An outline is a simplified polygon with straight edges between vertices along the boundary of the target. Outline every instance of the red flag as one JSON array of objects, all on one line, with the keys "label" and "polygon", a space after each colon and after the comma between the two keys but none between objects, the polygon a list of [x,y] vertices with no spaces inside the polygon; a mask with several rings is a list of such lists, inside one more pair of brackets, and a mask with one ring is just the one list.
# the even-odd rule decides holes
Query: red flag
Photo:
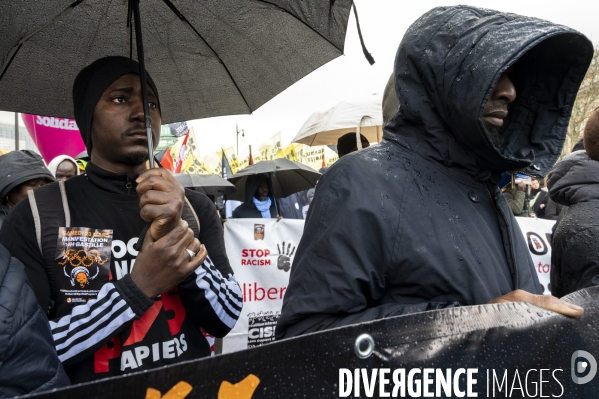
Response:
[{"label": "red flag", "polygon": [[171,153],[170,148],[167,148],[163,157],[160,162],[160,165],[171,172],[174,171],[174,162]]},{"label": "red flag", "polygon": [[249,154],[250,152],[249,159],[249,165],[254,165],[254,162],[252,154],[251,145],[249,147]]},{"label": "red flag", "polygon": [[176,174],[181,173],[181,168],[185,157],[187,141],[188,139],[190,130],[188,130],[186,134],[182,144],[180,148],[177,160],[174,166],[173,174],[174,173]]},{"label": "red flag", "polygon": [[324,149],[323,149],[322,164],[321,168],[322,166],[323,168],[326,167],[325,159],[324,154]]}]

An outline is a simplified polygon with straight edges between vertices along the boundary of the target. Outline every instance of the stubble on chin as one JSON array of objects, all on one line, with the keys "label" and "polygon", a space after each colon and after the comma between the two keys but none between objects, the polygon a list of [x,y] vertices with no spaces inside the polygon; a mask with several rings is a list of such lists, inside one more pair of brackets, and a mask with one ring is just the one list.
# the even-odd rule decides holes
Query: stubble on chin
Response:
[{"label": "stubble on chin", "polygon": [[149,156],[147,152],[137,152],[133,153],[129,153],[125,155],[126,160],[131,164],[133,165],[137,165],[141,164],[145,162],[149,159]]},{"label": "stubble on chin", "polygon": [[503,149],[503,141],[501,136],[500,131],[501,128],[497,126],[485,126],[485,131],[496,149],[501,150]]}]

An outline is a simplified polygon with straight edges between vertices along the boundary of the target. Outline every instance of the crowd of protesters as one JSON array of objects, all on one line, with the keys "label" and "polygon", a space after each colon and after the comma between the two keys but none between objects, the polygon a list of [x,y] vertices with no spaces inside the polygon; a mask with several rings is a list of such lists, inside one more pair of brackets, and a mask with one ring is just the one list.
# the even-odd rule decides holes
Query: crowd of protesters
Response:
[{"label": "crowd of protesters", "polygon": [[[593,54],[592,44],[578,32],[544,21],[512,15],[498,24],[501,13],[462,6],[435,9],[422,16],[404,35],[385,94],[395,101],[383,103],[386,123],[383,142],[373,145],[355,131],[338,138],[339,160],[323,174],[316,187],[299,196],[289,212],[273,195],[272,181],[266,174],[248,177],[244,201],[232,213],[233,218],[276,218],[289,217],[307,218],[304,233],[296,253],[275,337],[281,339],[340,326],[428,310],[503,302],[526,302],[572,317],[579,317],[585,310],[557,298],[580,289],[599,284],[599,265],[596,252],[599,229],[599,109],[590,116],[584,132],[584,147],[558,161],[577,91]],[[90,159],[82,163],[64,154],[47,163],[32,151],[14,151],[0,157],[0,333],[9,344],[0,356],[0,398],[41,391],[205,357],[211,353],[205,333],[222,338],[234,327],[244,303],[225,251],[222,226],[216,205],[207,196],[182,188],[167,170],[147,168],[147,144],[138,63],[124,57],[105,57],[84,68],[73,83],[74,114]],[[527,247],[514,216],[555,219],[551,276],[552,296],[544,296]],[[83,267],[80,253],[60,244],[78,230],[110,239],[108,247],[93,247],[96,255]],[[157,144],[161,119],[159,91],[148,73],[151,122]],[[156,343],[172,342],[173,351],[148,352]],[[556,33],[550,40],[544,36],[549,24]],[[477,43],[477,56],[471,56],[472,43]],[[111,253],[120,260],[118,267],[111,260]]]}]

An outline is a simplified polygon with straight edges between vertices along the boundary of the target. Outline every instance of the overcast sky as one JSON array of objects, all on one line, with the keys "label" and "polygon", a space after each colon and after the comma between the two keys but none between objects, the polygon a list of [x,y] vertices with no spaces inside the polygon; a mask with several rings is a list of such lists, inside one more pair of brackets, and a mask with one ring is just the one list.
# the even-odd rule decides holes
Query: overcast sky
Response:
[{"label": "overcast sky", "polygon": [[[248,144],[257,146],[278,132],[282,133],[283,145],[288,144],[313,112],[327,110],[342,101],[364,99],[376,93],[381,94],[392,71],[395,52],[405,31],[414,20],[433,7],[456,4],[466,4],[542,18],[577,29],[589,37],[596,47],[599,43],[599,1],[579,0],[560,1],[518,0],[491,1],[487,0],[444,1],[424,0],[413,1],[393,0],[354,0],[357,6],[363,36],[367,47],[377,62],[372,67],[363,56],[358,37],[353,12],[350,16],[345,45],[345,54],[330,62],[307,76],[264,105],[252,115],[230,116],[191,121],[201,146],[201,156],[214,152],[223,147],[235,146],[237,123],[245,132],[245,137],[239,136],[240,153],[247,153]],[[0,112],[0,119],[10,119],[10,114]]]},{"label": "overcast sky", "polygon": [[330,62],[307,76],[261,107],[252,115],[220,117],[193,121],[192,125],[202,146],[201,156],[235,144],[236,135],[235,124],[245,131],[245,138],[239,137],[240,154],[247,153],[248,144],[256,146],[280,131],[285,145],[291,141],[308,117],[314,112],[329,109],[341,101],[363,99],[375,93],[381,94],[392,71],[396,50],[404,33],[412,22],[431,8],[444,5],[466,4],[542,18],[577,29],[589,37],[596,47],[599,43],[599,1],[572,0],[568,1],[549,1],[523,0],[492,1],[486,0],[446,1],[423,0],[415,1],[385,0],[354,0],[357,7],[364,40],[368,49],[377,62],[371,67],[364,57],[359,42],[353,13],[350,17],[345,44],[345,54]]}]

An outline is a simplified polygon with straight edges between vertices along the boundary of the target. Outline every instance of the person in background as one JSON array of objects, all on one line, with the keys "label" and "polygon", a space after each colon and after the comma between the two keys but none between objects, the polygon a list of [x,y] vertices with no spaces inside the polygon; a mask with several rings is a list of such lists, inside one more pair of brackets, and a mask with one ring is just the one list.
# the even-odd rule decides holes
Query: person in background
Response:
[{"label": "person in background", "polygon": [[271,193],[273,192],[271,182],[267,175],[263,174],[248,176],[245,187],[245,201],[233,211],[233,218],[276,218],[280,221],[281,217],[278,213],[274,197]]},{"label": "person in background", "polygon": [[80,172],[78,164],[75,159],[67,155],[59,155],[52,160],[48,165],[48,168],[52,174],[53,174],[57,181],[64,181],[69,179],[75,176],[79,175]]},{"label": "person in background", "polygon": [[8,212],[22,200],[28,196],[27,192],[35,188],[54,181],[54,177],[48,169],[41,156],[34,152],[26,150],[13,151],[1,156],[0,157],[0,226],[1,226]]},{"label": "person in background", "polygon": [[581,289],[599,285],[599,109],[596,109],[587,122],[584,132],[584,151],[576,151],[568,155],[555,165],[548,180],[549,192],[552,200],[561,205],[568,207],[566,212],[556,223],[553,228],[550,278],[552,295],[560,297]]},{"label": "person in background", "polygon": [[36,297],[27,278],[23,264],[12,255],[0,244],[0,338],[0,398],[9,398],[31,393],[37,393],[70,385],[69,380],[57,355],[47,317],[37,302]]},{"label": "person in background", "polygon": [[514,187],[512,187],[511,180],[511,175],[508,173],[503,173],[501,181],[499,185],[501,187],[501,191],[509,206],[514,216],[528,216],[523,214],[524,209],[525,211],[526,191],[529,184],[530,186],[530,181],[527,176],[518,174],[514,182]]},{"label": "person in background", "polygon": [[[306,191],[306,197],[308,204],[304,205],[302,209],[303,219],[306,219],[309,208],[311,203],[312,203],[315,193],[316,188],[318,184],[319,179],[316,183],[314,187]],[[322,175],[327,171],[328,167],[324,166],[319,169],[319,173]]]},{"label": "person in background", "polygon": [[537,212],[539,208],[537,205],[537,201],[542,201],[547,192],[541,185],[541,182],[539,178],[534,175],[531,179],[531,184],[529,187],[530,192],[529,195],[530,200],[528,205],[529,213],[529,217],[537,217]]},{"label": "person in background", "polygon": [[[340,158],[348,154],[353,152],[358,151],[356,139],[356,132],[350,132],[340,137],[337,142],[337,149],[339,158]],[[370,144],[364,135],[360,135],[362,148],[366,148],[370,146]]]}]

